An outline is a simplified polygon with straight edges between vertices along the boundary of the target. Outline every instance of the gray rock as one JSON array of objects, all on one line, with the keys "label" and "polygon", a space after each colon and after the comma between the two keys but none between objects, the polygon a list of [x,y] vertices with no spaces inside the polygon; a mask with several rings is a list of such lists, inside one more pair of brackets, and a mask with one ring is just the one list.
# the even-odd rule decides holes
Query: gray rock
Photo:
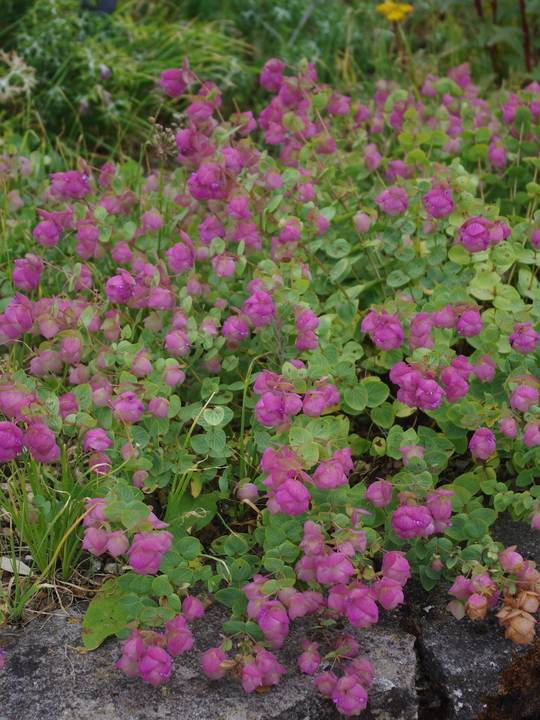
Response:
[{"label": "gray rock", "polygon": [[[513,668],[528,667],[527,656],[536,653],[535,646],[516,646],[504,637],[504,630],[500,628],[493,611],[489,611],[484,621],[456,620],[444,608],[449,599],[442,587],[424,595],[417,588],[418,598],[409,629],[417,635],[419,657],[425,673],[437,684],[441,702],[445,707],[447,720],[473,720],[488,713],[483,720],[495,720],[493,708],[502,706],[506,694],[505,683],[501,683],[501,676],[514,677]],[[515,545],[526,560],[533,560],[540,565],[540,533],[524,523],[512,521],[507,515],[502,515],[491,528],[493,538],[506,546]],[[500,715],[505,718],[536,718],[540,716],[527,714],[530,703],[525,703],[525,689],[531,682],[530,673],[519,671],[517,685],[522,684],[523,692],[513,682],[511,702],[514,711],[509,715]],[[537,683],[537,672],[535,668],[532,682]]]},{"label": "gray rock", "polygon": [[[308,624],[295,628],[277,655],[288,671],[280,685],[266,693],[245,694],[238,680],[228,676],[217,682],[207,680],[200,668],[198,653],[217,644],[225,613],[222,608],[212,607],[202,619],[193,623],[195,649],[175,659],[170,681],[154,688],[139,679],[129,679],[113,666],[119,656],[119,643],[113,637],[93,652],[81,652],[81,612],[70,608],[70,617],[57,613],[45,619],[37,619],[24,628],[0,631],[0,643],[6,650],[6,663],[0,688],[0,710],[7,720],[156,720],[323,720],[336,720],[341,717],[329,700],[322,697],[313,689],[310,678],[296,669],[295,664]],[[415,688],[416,660],[413,637],[401,631],[375,628],[356,633],[364,652],[375,666],[376,678],[370,691],[370,708],[361,716],[367,720],[417,720],[417,698]]]}]

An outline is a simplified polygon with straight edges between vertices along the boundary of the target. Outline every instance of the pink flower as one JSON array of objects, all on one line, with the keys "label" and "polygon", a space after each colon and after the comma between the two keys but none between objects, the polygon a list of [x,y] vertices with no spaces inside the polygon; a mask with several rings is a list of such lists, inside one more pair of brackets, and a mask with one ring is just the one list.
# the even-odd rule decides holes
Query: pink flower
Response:
[{"label": "pink flower", "polygon": [[368,699],[368,694],[364,687],[352,676],[345,675],[338,680],[330,696],[340,714],[347,716],[359,715],[360,711],[366,708]]},{"label": "pink flower", "polygon": [[87,431],[84,436],[83,443],[83,448],[84,452],[88,452],[90,449],[100,451],[110,448],[114,443],[108,436],[105,430],[101,428],[96,428]]},{"label": "pink flower", "polygon": [[217,648],[211,648],[201,654],[201,662],[203,671],[208,678],[212,680],[218,680],[225,676],[227,671],[226,669],[220,669],[221,663],[228,659],[227,657],[221,649],[216,647]]},{"label": "pink flower", "polygon": [[30,292],[36,289],[39,284],[44,265],[40,257],[31,253],[27,253],[24,258],[15,259],[14,262],[16,266],[12,274],[12,279],[14,286],[26,292]]},{"label": "pink flower", "polygon": [[311,498],[309,492],[302,482],[288,477],[278,488],[275,494],[271,499],[273,503],[268,503],[271,514],[275,514],[275,512],[282,512],[294,516],[300,515],[308,510]]},{"label": "pink flower", "polygon": [[457,230],[460,241],[469,252],[473,253],[486,250],[490,244],[490,236],[489,232],[494,224],[484,218],[474,217],[465,221],[461,227]]},{"label": "pink flower", "polygon": [[452,196],[452,192],[450,189],[439,186],[435,186],[432,190],[422,197],[424,208],[430,217],[439,219],[446,217],[453,212],[455,204]]},{"label": "pink flower", "polygon": [[391,482],[379,479],[370,484],[365,493],[364,497],[368,499],[377,507],[383,508],[391,502],[392,496],[393,486]]},{"label": "pink flower", "polygon": [[13,423],[6,421],[0,421],[0,463],[12,462],[22,450],[23,444],[23,435],[20,429]]},{"label": "pink flower", "polygon": [[540,445],[540,421],[529,421],[525,426],[524,432],[523,439],[524,444],[528,447],[535,447]]},{"label": "pink flower", "polygon": [[152,685],[156,685],[169,679],[171,673],[172,665],[171,657],[163,648],[156,646],[150,646],[145,649],[138,664],[139,673],[141,678]]},{"label": "pink flower", "polygon": [[497,369],[497,365],[492,359],[485,355],[480,357],[477,363],[474,367],[474,373],[481,381],[490,383],[493,382]]},{"label": "pink flower", "polygon": [[387,553],[383,556],[382,567],[383,574],[387,577],[396,579],[403,587],[411,576],[409,564],[405,557],[405,553],[398,551],[392,551]]},{"label": "pink flower", "polygon": [[126,303],[135,293],[135,280],[129,273],[122,271],[121,275],[115,275],[108,280],[106,284],[105,291],[110,302],[120,304]]},{"label": "pink flower", "polygon": [[302,642],[302,647],[305,651],[298,657],[297,664],[302,671],[307,674],[312,675],[317,671],[321,662],[321,656],[317,651],[319,647],[319,643],[310,643],[308,639]]},{"label": "pink flower", "polygon": [[513,409],[524,413],[529,411],[529,408],[533,405],[538,405],[539,397],[539,390],[531,385],[517,385],[512,391],[510,395],[510,404]]},{"label": "pink flower", "polygon": [[400,187],[395,187],[384,190],[375,200],[375,201],[383,212],[391,216],[395,216],[403,214],[407,211],[409,205],[407,195],[404,189]]},{"label": "pink flower", "polygon": [[511,573],[516,573],[521,572],[524,568],[524,559],[519,553],[515,552],[517,546],[514,545],[506,548],[499,556],[499,561],[504,570]]},{"label": "pink flower", "polygon": [[130,559],[131,566],[137,574],[142,575],[155,574],[158,570],[161,563],[163,554],[169,551],[172,543],[172,535],[165,531],[158,533],[153,533],[145,532],[136,534],[133,542],[127,553]]},{"label": "pink flower", "polygon": [[265,639],[269,641],[272,648],[277,649],[282,645],[285,637],[288,633],[290,620],[284,607],[279,601],[266,601],[263,605],[257,617],[257,621],[265,636]]},{"label": "pink flower", "polygon": [[167,417],[168,409],[170,400],[162,397],[155,397],[150,400],[148,406],[148,410],[149,414],[156,418],[163,418]]},{"label": "pink flower", "polygon": [[166,70],[161,73],[161,77],[159,85],[168,97],[177,98],[185,92],[189,84],[195,80],[193,73],[189,69],[189,63],[187,58],[183,58],[183,65],[181,69],[172,69]]},{"label": "pink flower", "polygon": [[479,428],[474,432],[469,444],[469,448],[474,458],[486,461],[496,450],[496,441],[492,431],[487,428]]},{"label": "pink flower", "polygon": [[189,650],[193,647],[193,636],[186,624],[187,619],[181,615],[177,615],[175,619],[165,622],[167,642],[167,650],[173,658]]},{"label": "pink flower", "polygon": [[510,438],[516,438],[519,431],[519,427],[517,421],[512,417],[507,417],[499,420],[500,426],[500,431],[505,437]]},{"label": "pink flower", "polygon": [[388,610],[392,610],[404,602],[404,596],[401,584],[397,580],[383,576],[381,579],[375,582],[374,587],[378,596],[378,600],[382,607]]},{"label": "pink flower", "polygon": [[49,175],[52,181],[50,191],[52,195],[65,200],[78,200],[82,199],[91,192],[88,181],[88,176],[84,175],[77,171],[69,171],[65,172],[57,172]]},{"label": "pink flower", "polygon": [[338,552],[331,552],[328,556],[319,558],[320,562],[316,566],[316,578],[318,583],[332,585],[348,582],[349,578],[354,573],[354,569],[350,560],[344,553]]},{"label": "pink flower", "polygon": [[177,274],[189,271],[194,266],[194,255],[192,243],[182,242],[178,242],[165,252],[170,270],[175,274]]},{"label": "pink flower", "polygon": [[174,357],[180,357],[189,354],[190,349],[192,346],[186,333],[181,330],[173,330],[166,335],[164,348]]},{"label": "pink flower", "polygon": [[451,403],[455,402],[466,395],[469,389],[469,385],[458,372],[452,367],[446,367],[440,373],[439,378],[445,390],[447,401]]},{"label": "pink flower", "polygon": [[427,507],[423,506],[409,505],[401,505],[394,512],[391,523],[393,531],[402,539],[408,539],[414,537],[424,537],[429,535],[435,531],[433,519]]},{"label": "pink flower", "polygon": [[145,410],[143,403],[140,401],[135,393],[128,391],[123,393],[122,393],[111,403],[114,413],[115,418],[120,421],[127,424],[131,424],[139,422]]},{"label": "pink flower", "polygon": [[117,557],[126,553],[129,547],[129,541],[122,530],[118,530],[107,534],[107,538],[106,551],[113,557]]},{"label": "pink flower", "polygon": [[337,683],[337,676],[331,671],[329,670],[322,673],[315,678],[313,682],[314,686],[318,689],[321,694],[326,697],[331,697],[333,691]]},{"label": "pink flower", "polygon": [[358,682],[364,687],[366,687],[370,685],[373,679],[375,672],[372,664],[366,657],[362,657],[352,660],[345,668],[345,673],[346,675],[355,677]]},{"label": "pink flower", "polygon": [[521,354],[527,354],[535,351],[540,340],[540,337],[529,322],[525,322],[516,324],[512,333],[508,338],[513,350]]},{"label": "pink flower", "polygon": [[472,337],[479,334],[482,330],[483,324],[480,314],[477,310],[466,310],[461,315],[456,326],[457,332],[464,337]]},{"label": "pink flower", "polygon": [[45,425],[41,423],[37,423],[27,428],[24,435],[23,440],[25,446],[29,451],[33,458],[38,462],[54,462],[60,457],[60,449],[56,442],[56,437],[52,431]]},{"label": "pink flower", "polygon": [[395,349],[400,347],[404,338],[404,334],[400,323],[398,319],[385,313],[379,313],[371,309],[370,312],[363,320],[361,326],[361,332],[365,332],[369,333],[372,340],[380,349],[387,350]]},{"label": "pink flower", "polygon": [[319,464],[312,477],[314,483],[317,488],[321,490],[328,489],[335,489],[343,485],[347,484],[347,479],[344,473],[342,465],[337,461],[328,461]]},{"label": "pink flower", "polygon": [[185,598],[182,603],[182,611],[187,622],[189,622],[195,619],[202,617],[204,614],[204,607],[201,602],[195,597],[190,595]]},{"label": "pink flower", "polygon": [[402,453],[402,458],[404,466],[407,466],[412,458],[416,457],[421,459],[425,458],[424,457],[425,448],[419,446],[413,445],[398,448],[398,451]]},{"label": "pink flower", "polygon": [[276,315],[276,311],[274,303],[270,295],[262,290],[256,290],[244,303],[242,307],[242,311],[251,321],[255,327],[263,327],[269,324]]},{"label": "pink flower", "polygon": [[262,69],[262,71],[259,79],[261,86],[272,92],[278,92],[283,81],[283,72],[285,68],[285,64],[278,59],[272,58],[266,62]]},{"label": "pink flower", "polygon": [[122,655],[115,665],[116,669],[121,669],[127,676],[133,678],[139,676],[139,660],[146,649],[146,645],[142,638],[138,635],[137,631],[133,631],[125,643],[122,650]]},{"label": "pink flower", "polygon": [[451,515],[452,509],[450,497],[454,496],[453,492],[439,488],[430,493],[426,501],[426,505],[434,520],[434,532],[443,532],[451,524],[449,520]]},{"label": "pink flower", "polygon": [[101,555],[107,548],[108,538],[107,532],[101,528],[87,527],[84,531],[84,536],[82,544],[82,548],[94,555],[97,556]]}]

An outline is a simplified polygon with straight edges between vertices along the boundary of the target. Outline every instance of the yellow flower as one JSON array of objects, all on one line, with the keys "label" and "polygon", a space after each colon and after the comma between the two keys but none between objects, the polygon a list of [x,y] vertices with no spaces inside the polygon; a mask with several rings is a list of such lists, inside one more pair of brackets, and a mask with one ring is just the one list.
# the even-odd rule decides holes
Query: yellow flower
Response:
[{"label": "yellow flower", "polygon": [[409,13],[413,12],[413,8],[410,4],[404,3],[397,3],[392,0],[384,0],[386,1],[377,6],[376,10],[382,14],[391,22],[398,22],[404,19]]}]

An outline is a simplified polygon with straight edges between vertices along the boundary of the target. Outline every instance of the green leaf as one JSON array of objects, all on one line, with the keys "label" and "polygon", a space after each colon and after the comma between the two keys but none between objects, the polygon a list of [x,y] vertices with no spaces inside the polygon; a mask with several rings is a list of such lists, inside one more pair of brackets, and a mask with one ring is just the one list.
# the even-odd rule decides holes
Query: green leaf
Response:
[{"label": "green leaf", "polygon": [[367,401],[367,405],[372,408],[382,404],[387,398],[390,392],[388,385],[377,378],[369,377],[362,380],[360,384],[366,389],[368,398]]},{"label": "green leaf", "polygon": [[85,614],[82,625],[82,638],[84,647],[91,650],[96,649],[108,637],[122,629],[128,623],[128,614],[122,607],[119,602],[122,597],[126,596],[126,592],[117,587],[117,579],[112,579],[105,582],[100,590],[92,600]]},{"label": "green leaf", "polygon": [[231,608],[238,599],[244,597],[244,593],[239,589],[231,587],[227,587],[216,592],[214,596],[219,602],[228,607]]},{"label": "green leaf", "polygon": [[353,410],[362,411],[366,406],[368,402],[368,391],[360,384],[352,388],[348,388],[344,391],[343,396],[345,401]]},{"label": "green leaf", "polygon": [[388,275],[387,280],[387,284],[391,287],[400,287],[405,285],[409,283],[410,277],[400,270],[394,270]]},{"label": "green leaf", "polygon": [[209,425],[214,426],[218,426],[223,420],[225,416],[225,411],[223,407],[218,406],[214,408],[207,408],[203,413],[203,418]]},{"label": "green leaf", "polygon": [[372,409],[370,415],[373,422],[383,428],[388,428],[392,427],[395,417],[394,410],[391,404],[384,402],[379,406]]},{"label": "green leaf", "polygon": [[152,581],[152,594],[158,596],[167,596],[172,595],[174,591],[172,585],[166,580],[164,576],[157,576]]},{"label": "green leaf", "polygon": [[479,518],[473,518],[468,520],[463,527],[462,531],[465,538],[470,539],[480,539],[486,535],[488,531],[488,524]]}]

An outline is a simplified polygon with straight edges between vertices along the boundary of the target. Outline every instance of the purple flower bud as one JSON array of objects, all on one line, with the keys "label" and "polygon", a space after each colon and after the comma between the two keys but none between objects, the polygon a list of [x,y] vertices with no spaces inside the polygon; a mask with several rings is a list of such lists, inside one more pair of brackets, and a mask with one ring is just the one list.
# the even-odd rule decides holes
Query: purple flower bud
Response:
[{"label": "purple flower bud", "polygon": [[113,557],[117,557],[126,554],[129,547],[129,541],[122,530],[107,533],[106,551]]},{"label": "purple flower bud", "polygon": [[298,658],[297,663],[298,667],[306,674],[313,675],[317,670],[321,662],[321,655],[317,652],[319,645],[318,643],[310,643],[308,639],[302,642],[302,647],[304,651]]},{"label": "purple flower bud", "polygon": [[482,319],[479,312],[476,310],[466,310],[461,315],[457,322],[456,329],[459,334],[465,337],[472,337],[477,335],[482,331],[483,325]]},{"label": "purple flower bud", "polygon": [[540,250],[540,230],[535,230],[532,234],[530,240],[532,247],[536,250]]},{"label": "purple flower bud", "polygon": [[109,438],[106,431],[101,428],[96,428],[87,431],[84,436],[83,443],[83,449],[85,453],[91,450],[95,450],[100,451],[105,450],[113,445],[114,445],[113,441]]},{"label": "purple flower bud", "polygon": [[409,505],[401,505],[394,512],[391,523],[393,531],[402,539],[409,539],[413,537],[424,537],[429,535],[435,531],[433,519],[427,507],[423,506]]},{"label": "purple flower bud", "polygon": [[353,216],[352,220],[355,228],[358,233],[364,233],[369,231],[371,226],[371,218],[365,213],[358,213]]},{"label": "purple flower bud", "polygon": [[262,87],[272,92],[278,92],[283,81],[283,72],[285,68],[285,64],[278,59],[272,58],[264,64],[259,80]]},{"label": "purple flower bud", "polygon": [[365,493],[365,498],[369,499],[376,507],[382,508],[386,506],[391,502],[392,498],[393,485],[391,482],[379,479],[370,484]]},{"label": "purple flower bud", "polygon": [[185,620],[188,622],[201,617],[204,615],[204,607],[200,600],[199,600],[193,596],[188,596],[183,600],[182,607],[182,611],[184,614]]},{"label": "purple flower bud", "polygon": [[59,414],[63,420],[69,415],[78,413],[79,405],[76,396],[72,393],[65,393],[59,397]]},{"label": "purple flower bud", "polygon": [[488,157],[493,167],[500,168],[504,167],[507,162],[508,149],[504,143],[499,140],[495,135],[489,145]]},{"label": "purple flower bud", "polygon": [[469,444],[469,448],[474,458],[486,461],[496,450],[496,441],[492,431],[487,428],[479,428],[474,432]]},{"label": "purple flower bud", "polygon": [[398,319],[384,313],[378,313],[371,309],[370,312],[363,320],[361,326],[361,332],[368,332],[372,340],[380,349],[387,350],[395,349],[400,347],[404,338],[403,330]]},{"label": "purple flower bud", "polygon": [[474,368],[474,373],[481,381],[490,383],[493,382],[497,369],[497,365],[492,359],[485,355],[484,355],[479,358]]},{"label": "purple flower bud", "polygon": [[182,330],[173,330],[166,335],[165,342],[165,349],[174,357],[180,357],[188,354],[191,347],[191,345],[187,336]]},{"label": "purple flower bud", "polygon": [[114,413],[115,418],[120,421],[129,425],[140,421],[141,417],[145,410],[144,406],[135,393],[129,391],[122,393],[111,403]]},{"label": "purple flower bud", "polygon": [[490,244],[490,239],[489,230],[493,227],[493,223],[483,218],[477,217],[469,218],[458,230],[460,241],[468,251],[472,253],[486,250]]},{"label": "purple flower bud", "polygon": [[81,200],[91,192],[88,180],[88,176],[84,175],[78,171],[69,171],[65,172],[60,172],[49,174],[52,181],[50,191],[51,195],[64,200]]},{"label": "purple flower bud", "polygon": [[536,350],[540,337],[533,327],[531,322],[525,322],[516,324],[512,333],[509,337],[509,341],[513,349],[520,354],[527,354]]},{"label": "purple flower bud", "polygon": [[171,657],[163,648],[155,646],[151,646],[146,648],[141,657],[138,666],[140,677],[151,685],[156,685],[167,680],[170,676],[172,667]]},{"label": "purple flower bud", "polygon": [[166,70],[161,73],[161,77],[159,85],[168,97],[177,98],[185,92],[189,84],[196,80],[193,74],[189,69],[189,64],[187,58],[183,58],[183,65],[181,69],[172,69]]},{"label": "purple flower bud", "polygon": [[252,483],[246,483],[235,492],[239,501],[248,500],[254,503],[259,499],[259,491],[256,485]]},{"label": "purple flower bud", "polygon": [[517,437],[519,431],[519,427],[517,421],[512,417],[507,417],[499,420],[500,426],[500,431],[505,437],[513,439]]},{"label": "purple flower bud", "polygon": [[465,381],[468,381],[471,373],[473,370],[473,366],[469,363],[467,358],[463,355],[459,355],[451,360],[450,365]]},{"label": "purple flower bud", "polygon": [[165,623],[167,634],[167,651],[174,657],[180,655],[193,647],[193,636],[186,624],[188,618],[178,615],[172,620]]},{"label": "purple flower bud", "polygon": [[27,253],[24,258],[15,259],[14,263],[16,266],[12,274],[12,278],[14,285],[18,288],[27,292],[31,292],[38,287],[43,269],[43,263],[40,257],[31,253]]},{"label": "purple flower bud", "polygon": [[173,273],[177,274],[186,272],[192,268],[194,264],[193,246],[188,245],[186,242],[179,242],[171,247],[165,254],[168,260],[169,267]]},{"label": "purple flower bud", "polygon": [[404,466],[408,465],[412,458],[416,457],[421,459],[425,458],[424,457],[425,448],[421,446],[412,445],[408,446],[403,446],[397,450],[402,453],[402,458]]},{"label": "purple flower bud", "polygon": [[337,678],[335,674],[331,671],[327,670],[316,677],[313,682],[314,686],[318,689],[321,694],[326,697],[331,697],[333,691],[337,683]]},{"label": "purple flower bud", "polygon": [[275,495],[271,496],[267,504],[269,510],[272,515],[281,512],[294,516],[301,515],[309,509],[311,497],[308,491],[302,482],[288,477],[278,488]]},{"label": "purple flower bud", "polygon": [[431,313],[431,320],[432,326],[443,329],[448,328],[450,329],[456,327],[457,319],[457,314],[451,305],[448,305],[443,308],[435,311]]},{"label": "purple flower bud", "polygon": [[403,214],[407,211],[409,205],[407,195],[403,188],[399,187],[385,189],[375,200],[375,201],[383,212],[391,216],[395,216]]},{"label": "purple flower bud", "polygon": [[404,596],[402,586],[397,580],[387,577],[382,577],[381,580],[375,582],[374,587],[378,596],[378,600],[382,607],[388,610],[392,610],[404,602]]},{"label": "purple flower bud", "polygon": [[512,391],[510,395],[510,404],[513,409],[524,413],[529,411],[530,405],[538,405],[539,395],[538,389],[530,385],[517,385]]},{"label": "purple flower bud", "polygon": [[361,710],[366,709],[368,698],[368,694],[364,687],[352,676],[345,675],[338,680],[330,696],[336,708],[339,713],[348,716],[360,714]]},{"label": "purple flower bud", "polygon": [[155,397],[150,400],[148,406],[148,412],[155,418],[164,418],[167,416],[169,404],[169,400],[165,398],[161,397]]},{"label": "purple flower bud", "polygon": [[92,527],[87,527],[84,531],[84,536],[82,544],[82,548],[94,555],[97,556],[101,555],[107,549],[108,536],[107,532],[103,529]]},{"label": "purple flower bud", "polygon": [[201,662],[203,671],[208,678],[212,680],[218,680],[225,676],[227,671],[226,669],[220,669],[221,663],[227,660],[227,657],[223,651],[219,648],[211,648],[201,654]]},{"label": "purple flower bud", "polygon": [[185,381],[185,374],[180,365],[175,364],[173,365],[166,365],[163,371],[162,380],[170,387],[175,387]]},{"label": "purple flower bud", "polygon": [[439,378],[446,392],[446,398],[448,402],[453,403],[466,395],[470,386],[468,384],[463,378],[453,367],[446,367],[440,373]]},{"label": "purple flower bud", "polygon": [[392,551],[387,553],[383,556],[382,567],[382,571],[385,576],[397,580],[403,587],[411,576],[409,563],[404,556],[405,553],[398,551]]},{"label": "purple flower bud", "polygon": [[134,278],[126,272],[124,270],[120,275],[116,275],[112,277],[107,281],[105,291],[110,302],[120,304],[126,303],[135,293],[136,284]]},{"label": "purple flower bud", "polygon": [[6,421],[0,421],[0,463],[4,463],[13,461],[21,451],[23,446],[23,435],[20,429],[13,423]]},{"label": "purple flower bud", "polygon": [[455,205],[452,195],[452,191],[450,189],[441,187],[435,187],[422,197],[424,204],[424,208],[430,217],[440,219],[448,216],[453,212]]},{"label": "purple flower bud", "polygon": [[60,457],[60,449],[56,442],[56,437],[49,427],[42,423],[37,423],[27,428],[24,435],[23,440],[25,446],[29,451],[33,458],[38,462],[54,462]]},{"label": "purple flower bud", "polygon": [[531,447],[540,446],[540,421],[535,420],[527,423],[524,430],[523,441],[526,446],[530,448]]}]

